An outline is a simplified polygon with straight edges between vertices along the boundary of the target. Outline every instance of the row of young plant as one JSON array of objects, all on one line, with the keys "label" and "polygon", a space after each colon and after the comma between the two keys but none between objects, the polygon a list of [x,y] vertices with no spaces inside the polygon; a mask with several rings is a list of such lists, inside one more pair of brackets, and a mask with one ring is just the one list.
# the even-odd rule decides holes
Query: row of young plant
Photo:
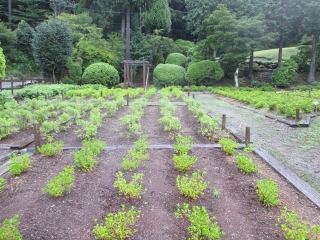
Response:
[{"label": "row of young plant", "polygon": [[[294,211],[288,212],[286,207],[284,207],[281,212],[281,218],[279,218],[279,222],[281,225],[284,232],[284,236],[288,239],[316,239],[316,238],[320,232],[320,226],[315,225],[309,226],[303,221],[298,221],[298,216]],[[272,179],[266,179],[262,180],[258,180],[256,185],[257,191],[257,195],[260,201],[267,207],[274,206],[280,203],[280,200],[278,198],[278,188],[276,182]],[[240,171],[245,174],[249,174],[257,171],[258,167],[256,161],[252,161],[251,154],[254,149],[253,145],[244,147],[244,153],[238,153],[236,157],[237,164]],[[195,99],[188,98],[184,101],[188,104],[189,109],[193,114],[200,122],[201,126],[199,132],[207,134],[205,135],[212,139],[212,135],[207,133],[207,131],[217,131],[218,122],[217,120],[213,120],[212,128],[208,129],[208,128],[203,131],[203,127],[201,123],[201,119],[203,116],[207,116],[196,101]],[[219,143],[221,146],[223,151],[228,155],[233,155],[235,152],[238,144],[232,140],[225,137],[220,137]],[[208,124],[204,125],[208,127]],[[221,130],[219,134],[221,136]]]},{"label": "row of young plant", "polygon": [[283,114],[287,117],[295,117],[296,109],[299,108],[301,113],[311,113],[315,111],[315,106],[312,102],[319,101],[320,97],[320,90],[316,90],[312,92],[312,98],[305,97],[299,96],[297,92],[283,91],[279,93],[262,91],[258,89],[255,90],[253,89],[249,91],[246,89],[236,89],[228,87],[219,87],[217,88],[212,88],[211,91],[221,95],[239,100],[245,103],[251,104],[255,108],[265,108],[269,110],[276,110],[279,114]]}]

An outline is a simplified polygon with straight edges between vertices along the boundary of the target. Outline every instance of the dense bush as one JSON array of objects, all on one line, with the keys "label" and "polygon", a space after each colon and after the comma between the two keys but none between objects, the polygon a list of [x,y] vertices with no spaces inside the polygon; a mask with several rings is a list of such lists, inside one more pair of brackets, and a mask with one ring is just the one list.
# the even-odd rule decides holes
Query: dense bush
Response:
[{"label": "dense bush", "polygon": [[187,56],[186,58],[183,54],[179,53],[172,53],[170,54],[169,54],[167,58],[165,63],[168,64],[173,64],[178,65],[180,66],[185,67],[185,66],[187,62]]},{"label": "dense bush", "polygon": [[273,73],[272,76],[272,81],[274,85],[281,87],[286,87],[290,85],[290,84],[297,75],[298,64],[292,59],[289,59],[281,64]]},{"label": "dense bush", "polygon": [[0,48],[0,79],[3,79],[5,77],[6,71],[6,63],[5,56],[4,56],[2,48]]},{"label": "dense bush", "polygon": [[80,82],[82,73],[82,67],[80,63],[74,62],[73,62],[71,57],[68,57],[67,59],[66,66],[68,69],[69,76],[67,76],[62,79],[62,83],[67,84],[77,84]]},{"label": "dense bush", "polygon": [[154,79],[154,83],[156,87],[170,86],[175,85],[180,85],[183,83],[185,76],[185,69],[182,67],[177,65],[171,64],[159,64],[154,70],[153,75]]},{"label": "dense bush", "polygon": [[246,54],[227,53],[220,56],[219,61],[220,65],[224,72],[226,77],[231,78],[233,78],[235,72],[238,67],[239,63],[244,62],[247,56],[247,54]]},{"label": "dense bush", "polygon": [[174,42],[175,52],[178,52],[186,56],[187,55],[188,51],[194,47],[194,43],[193,42],[181,39],[178,39]]},{"label": "dense bush", "polygon": [[88,67],[85,70],[82,77],[82,80],[84,84],[99,84],[110,87],[115,85],[120,82],[119,81],[119,77],[118,72],[114,67],[109,64],[105,63],[96,63],[92,64]]},{"label": "dense bush", "polygon": [[186,74],[186,79],[190,84],[201,85],[212,85],[212,83],[219,81],[224,75],[224,73],[222,69],[219,65],[218,63],[208,60],[204,60],[199,62],[191,64],[189,67]]}]

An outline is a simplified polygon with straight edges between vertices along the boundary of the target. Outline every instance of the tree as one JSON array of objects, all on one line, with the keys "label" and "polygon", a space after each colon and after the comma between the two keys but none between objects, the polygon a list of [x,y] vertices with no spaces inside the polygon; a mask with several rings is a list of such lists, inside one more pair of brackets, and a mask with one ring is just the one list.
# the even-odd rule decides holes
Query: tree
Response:
[{"label": "tree", "polygon": [[187,14],[184,18],[187,22],[187,30],[189,30],[193,36],[198,38],[199,39],[205,39],[206,37],[206,28],[205,19],[207,19],[209,15],[213,12],[218,4],[218,0],[202,0],[198,1],[192,0],[185,0],[187,12]]},{"label": "tree", "polygon": [[53,10],[53,15],[54,17],[58,16],[62,13],[66,12],[66,11],[68,12],[73,11],[71,12],[75,13],[75,11],[77,4],[74,3],[74,1],[68,0],[50,0],[50,6]]},{"label": "tree", "polygon": [[266,26],[264,17],[261,15],[249,18],[247,17],[242,17],[242,18],[238,20],[237,28],[238,32],[238,37],[242,39],[243,43],[244,41],[248,47],[250,52],[249,73],[249,77],[252,82],[253,78],[253,54],[255,49],[260,47],[261,46],[266,46],[271,43],[274,39],[274,33],[272,33],[266,34]]},{"label": "tree", "polygon": [[171,29],[171,15],[168,3],[168,0],[154,0],[153,4],[149,10],[144,12],[142,16],[143,18],[143,25],[146,26],[149,31],[155,29],[162,29],[164,33],[169,33]]},{"label": "tree", "polygon": [[72,37],[71,30],[68,24],[58,19],[50,19],[48,23],[47,22],[43,22],[38,25],[35,30],[34,37],[32,41],[32,45],[35,61],[42,71],[45,77],[51,77],[55,83],[56,75],[60,81],[61,77],[61,74],[66,62],[67,57],[72,55]]},{"label": "tree", "polygon": [[32,44],[31,44],[34,32],[34,30],[28,23],[23,20],[18,24],[17,30],[16,28],[15,31],[17,38],[17,49],[24,53],[24,54],[30,58],[33,58],[32,49]]},{"label": "tree", "polygon": [[9,64],[13,62],[12,60],[14,59],[16,50],[17,38],[16,33],[11,30],[7,28],[3,22],[0,22],[0,43],[3,50],[4,55],[6,56],[6,60]]},{"label": "tree", "polygon": [[4,78],[6,74],[6,63],[5,56],[4,56],[2,48],[0,48],[0,79],[4,79]]},{"label": "tree", "polygon": [[316,65],[317,49],[317,45],[319,40],[320,32],[320,20],[319,16],[320,8],[320,2],[318,1],[311,0],[301,1],[301,12],[303,13],[304,17],[302,21],[302,28],[308,35],[313,36],[312,45],[312,54],[310,68],[308,79],[308,82],[314,82],[315,80]]},{"label": "tree", "polygon": [[[224,50],[224,53],[232,44],[234,39],[238,34],[236,29],[236,25],[237,21],[235,14],[230,12],[225,5],[219,4],[217,9],[210,15],[206,21],[208,25],[207,28],[209,35],[207,37],[207,41],[210,47],[216,51],[217,50]],[[216,57],[216,54],[213,55]]]}]

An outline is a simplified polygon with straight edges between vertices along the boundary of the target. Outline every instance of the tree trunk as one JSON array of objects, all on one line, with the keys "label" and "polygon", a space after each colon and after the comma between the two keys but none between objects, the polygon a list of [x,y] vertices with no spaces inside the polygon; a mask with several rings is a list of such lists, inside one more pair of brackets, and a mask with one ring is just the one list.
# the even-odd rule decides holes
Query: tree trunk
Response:
[{"label": "tree trunk", "polygon": [[215,58],[217,57],[217,50],[219,49],[215,49],[213,55],[214,59]]},{"label": "tree trunk", "polygon": [[284,34],[280,33],[279,45],[278,60],[278,67],[279,67],[282,61],[282,57],[283,43],[283,35]]},{"label": "tree trunk", "polygon": [[313,33],[312,50],[312,57],[310,66],[310,70],[308,78],[308,82],[310,83],[315,81],[316,64],[316,60],[317,46],[318,41],[319,37],[319,33],[315,33],[314,35]]},{"label": "tree trunk", "polygon": [[11,11],[11,7],[12,5],[11,4],[11,0],[8,0],[8,17],[9,29],[12,29],[12,21],[11,16],[12,18],[11,13],[12,15]]},{"label": "tree trunk", "polygon": [[142,7],[140,7],[139,10],[140,11],[139,14],[139,22],[140,34],[142,31]]},{"label": "tree trunk", "polygon": [[126,22],[126,60],[130,60],[130,4],[127,5]]},{"label": "tree trunk", "polygon": [[253,80],[253,59],[254,49],[252,46],[250,49],[250,55],[249,70],[249,78],[252,83]]},{"label": "tree trunk", "polygon": [[121,27],[121,35],[122,37],[125,36],[125,21],[126,15],[124,14],[122,14]]},{"label": "tree trunk", "polygon": [[210,60],[210,46],[207,46],[207,60]]}]

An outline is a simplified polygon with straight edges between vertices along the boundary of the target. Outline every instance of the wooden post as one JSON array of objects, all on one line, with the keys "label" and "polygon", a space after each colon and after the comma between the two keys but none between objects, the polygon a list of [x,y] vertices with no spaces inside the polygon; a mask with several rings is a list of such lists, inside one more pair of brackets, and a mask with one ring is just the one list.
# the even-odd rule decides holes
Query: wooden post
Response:
[{"label": "wooden post", "polygon": [[188,88],[188,98],[190,95],[190,88]]},{"label": "wooden post", "polygon": [[41,124],[37,123],[35,124],[34,125],[34,137],[35,149],[35,153],[38,154],[39,154],[38,146],[40,149],[41,145],[40,130],[40,125]]},{"label": "wooden post", "polygon": [[128,88],[126,86],[126,80],[127,74],[126,67],[126,63],[124,63],[124,89]]},{"label": "wooden post", "polygon": [[195,94],[193,94],[193,98],[195,99]]},{"label": "wooden post", "polygon": [[277,92],[277,88],[275,84],[275,94]]},{"label": "wooden post", "polygon": [[103,97],[103,91],[101,89],[100,97]]},{"label": "wooden post", "polygon": [[132,63],[130,66],[130,71],[129,69],[130,75],[129,73],[130,77],[130,81],[132,88],[133,86],[133,72]]},{"label": "wooden post", "polygon": [[143,65],[143,87],[145,90],[145,83],[146,77],[145,79],[146,71],[146,67],[144,62]]},{"label": "wooden post", "polygon": [[11,77],[11,92],[13,96],[13,79]]},{"label": "wooden post", "polygon": [[308,95],[310,99],[311,97],[311,89],[309,87]]},{"label": "wooden post", "polygon": [[2,92],[2,80],[0,80],[0,89]]},{"label": "wooden post", "polygon": [[298,108],[296,108],[296,114],[295,121],[298,122],[300,121],[300,109]]},{"label": "wooden post", "polygon": [[224,114],[223,113],[222,118],[221,130],[225,130],[226,122],[226,114]]},{"label": "wooden post", "polygon": [[250,144],[250,127],[246,127],[245,134],[245,145],[247,148]]},{"label": "wooden post", "polygon": [[126,95],[127,101],[127,106],[129,106],[129,94]]}]

